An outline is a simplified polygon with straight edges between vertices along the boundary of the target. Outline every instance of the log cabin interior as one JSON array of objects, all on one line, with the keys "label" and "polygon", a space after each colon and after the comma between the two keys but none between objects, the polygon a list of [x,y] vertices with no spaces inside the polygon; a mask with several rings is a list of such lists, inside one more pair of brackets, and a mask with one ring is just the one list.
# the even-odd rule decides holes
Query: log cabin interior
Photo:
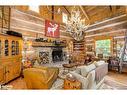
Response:
[{"label": "log cabin interior", "polygon": [[62,89],[64,90],[69,89],[73,90],[78,89],[100,89],[98,90],[107,89],[127,89],[127,32],[127,6],[50,6],[46,5],[34,6],[27,6],[24,5],[20,6],[0,6],[0,89],[4,90],[13,89],[11,90],[21,89],[19,90],[26,89],[53,89],[57,90]]}]

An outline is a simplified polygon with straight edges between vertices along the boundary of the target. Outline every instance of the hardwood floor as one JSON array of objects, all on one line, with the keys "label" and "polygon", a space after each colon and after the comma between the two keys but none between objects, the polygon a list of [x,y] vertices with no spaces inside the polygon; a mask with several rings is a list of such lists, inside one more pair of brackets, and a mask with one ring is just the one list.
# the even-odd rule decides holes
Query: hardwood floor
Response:
[{"label": "hardwood floor", "polygon": [[120,73],[114,71],[110,71],[107,76],[107,77],[112,79],[113,80],[121,83],[127,85],[127,72],[124,72],[120,74]]},{"label": "hardwood floor", "polygon": [[[114,81],[118,82],[122,84],[127,85],[127,73],[121,73],[121,74],[117,72],[113,71],[110,71],[106,77]],[[8,85],[12,85],[14,90],[18,89],[17,90],[21,89],[19,90],[26,89],[27,89],[27,87],[23,78],[19,77],[21,78],[18,78],[13,81],[9,83],[8,84]]]},{"label": "hardwood floor", "polygon": [[6,85],[12,85],[14,90],[20,90],[25,89],[23,90],[27,89],[26,83],[25,82],[23,78],[21,77],[19,78],[18,78],[11,82]]}]

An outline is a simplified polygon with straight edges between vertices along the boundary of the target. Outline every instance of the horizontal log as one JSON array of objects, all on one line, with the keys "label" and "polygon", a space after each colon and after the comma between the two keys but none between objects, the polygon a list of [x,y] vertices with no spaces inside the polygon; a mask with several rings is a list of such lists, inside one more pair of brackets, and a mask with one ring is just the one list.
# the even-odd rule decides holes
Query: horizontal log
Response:
[{"label": "horizontal log", "polygon": [[126,18],[127,15],[125,14],[111,18],[107,19],[108,20],[101,21],[97,23],[93,24],[89,26],[89,29],[95,29],[92,27],[96,27],[95,28],[97,27],[104,26],[103,24],[106,24],[110,22],[111,22],[111,23],[118,19],[125,18]]},{"label": "horizontal log", "polygon": [[126,29],[118,29],[120,30],[110,31],[106,32],[105,30],[105,32],[92,35],[88,35],[84,37],[87,38],[91,39],[89,38],[93,39],[91,38],[95,37],[108,36],[112,37],[117,36],[123,36],[125,32],[126,31],[127,31]]}]

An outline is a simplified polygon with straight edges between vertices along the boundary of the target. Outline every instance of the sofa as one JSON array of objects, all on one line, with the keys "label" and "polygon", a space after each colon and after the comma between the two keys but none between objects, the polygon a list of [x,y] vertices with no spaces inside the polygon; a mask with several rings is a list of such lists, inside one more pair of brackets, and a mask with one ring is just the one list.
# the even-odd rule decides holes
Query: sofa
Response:
[{"label": "sofa", "polygon": [[106,62],[102,61],[97,61],[99,62],[94,62],[91,64],[90,65],[77,67],[78,68],[74,71],[70,72],[70,74],[71,74],[77,78],[82,84],[82,89],[100,89],[100,88],[104,81],[104,77],[107,75],[108,71],[108,64]]},{"label": "sofa", "polygon": [[55,67],[49,67],[35,66],[37,67],[29,68],[28,68],[23,71],[24,79],[26,83],[27,88],[30,89],[50,89],[57,78],[59,71],[59,69]]}]

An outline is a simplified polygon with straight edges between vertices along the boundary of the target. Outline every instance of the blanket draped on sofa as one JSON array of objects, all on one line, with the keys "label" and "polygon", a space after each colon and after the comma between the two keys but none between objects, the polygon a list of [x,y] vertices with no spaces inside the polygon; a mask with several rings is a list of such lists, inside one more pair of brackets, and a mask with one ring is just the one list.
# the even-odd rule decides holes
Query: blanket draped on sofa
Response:
[{"label": "blanket draped on sofa", "polygon": [[96,68],[95,73],[95,79],[98,84],[104,77],[108,72],[108,66],[105,65],[109,65],[108,64],[104,64]]}]

